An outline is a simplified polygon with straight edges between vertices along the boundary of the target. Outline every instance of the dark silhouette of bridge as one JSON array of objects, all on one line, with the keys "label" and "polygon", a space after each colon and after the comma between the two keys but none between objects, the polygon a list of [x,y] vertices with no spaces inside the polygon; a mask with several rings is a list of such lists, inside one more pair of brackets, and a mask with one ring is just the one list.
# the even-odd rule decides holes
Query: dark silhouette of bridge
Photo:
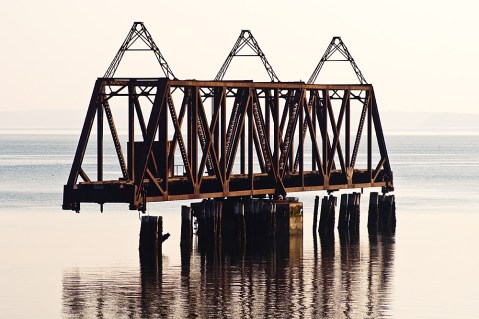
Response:
[{"label": "dark silhouette of bridge", "polygon": [[[104,77],[96,80],[69,177],[64,189],[63,209],[79,210],[81,202],[106,203],[128,203],[131,209],[144,210],[147,202],[207,198],[244,197],[282,197],[291,192],[322,190],[331,191],[350,188],[382,187],[383,193],[393,189],[393,179],[373,85],[368,84],[340,37],[334,37],[308,82],[280,82],[250,31],[243,30],[214,81],[178,80],[142,23],[135,23]],[[146,49],[154,52],[165,74],[164,78],[115,78],[114,74],[124,53],[138,40],[147,45]],[[260,58],[272,82],[224,81],[223,77],[231,61],[246,45],[252,49],[253,55]],[[353,66],[360,83],[348,85],[314,84],[320,69],[336,52]],[[108,125],[118,163],[119,178],[104,180],[104,122]],[[96,147],[96,171],[86,171],[83,166],[87,146],[93,140]],[[129,127],[126,136],[119,135],[115,123],[121,109]]]}]

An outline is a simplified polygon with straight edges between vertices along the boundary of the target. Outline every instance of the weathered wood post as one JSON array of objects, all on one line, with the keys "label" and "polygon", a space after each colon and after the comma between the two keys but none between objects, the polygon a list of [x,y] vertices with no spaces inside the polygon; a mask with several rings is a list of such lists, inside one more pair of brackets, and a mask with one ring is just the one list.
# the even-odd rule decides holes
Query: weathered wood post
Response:
[{"label": "weathered wood post", "polygon": [[335,208],[337,204],[337,199],[335,196],[331,195],[330,194],[328,202],[329,208],[327,223],[328,232],[334,233],[335,219]]},{"label": "weathered wood post", "polygon": [[313,233],[315,236],[318,229],[317,226],[317,220],[319,204],[319,196],[315,196],[314,208],[313,223]]},{"label": "weathered wood post", "polygon": [[162,253],[162,241],[163,237],[162,230],[163,232],[162,221],[162,216],[142,216],[141,220],[141,224],[139,246],[140,253],[149,254],[158,254],[160,257]]},{"label": "weathered wood post", "polygon": [[327,221],[329,214],[329,205],[328,198],[329,197],[325,196],[322,199],[321,204],[321,208],[319,226],[319,233],[322,237],[322,235],[326,235],[327,231]]},{"label": "weathered wood post", "polygon": [[368,226],[367,224],[369,234],[373,235],[377,234],[378,228],[379,218],[378,197],[378,193],[376,192],[371,192],[370,195],[369,205],[368,216]]},{"label": "weathered wood post", "polygon": [[348,202],[349,218],[349,232],[352,238],[353,237],[359,237],[360,214],[360,195],[362,194],[358,193],[354,192],[355,193],[349,194]]},{"label": "weathered wood post", "polygon": [[251,240],[255,235],[255,229],[256,217],[254,211],[254,206],[253,199],[251,198],[247,198],[244,202],[244,216],[246,235],[245,233],[246,238]]},{"label": "weathered wood post", "polygon": [[396,223],[395,204],[395,199],[394,195],[388,196],[384,195],[380,207],[380,213],[379,217],[380,223],[380,229],[382,233],[389,234],[395,232]]},{"label": "weathered wood post", "polygon": [[335,215],[336,197],[329,195],[331,196],[326,196],[322,199],[321,210],[320,220],[319,227],[319,232],[321,236],[329,234],[334,234]]},{"label": "weathered wood post", "polygon": [[342,194],[341,197],[340,208],[338,222],[338,230],[340,233],[344,233],[348,231],[349,220],[348,199],[348,194]]},{"label": "weathered wood post", "polygon": [[221,245],[222,237],[222,220],[223,206],[223,202],[221,201],[215,201],[215,238],[217,242],[217,244]]},{"label": "weathered wood post", "polygon": [[184,205],[183,204],[181,213],[182,219],[181,226],[181,230],[180,247],[183,248],[187,248],[191,247],[193,231],[192,230],[192,221],[191,219],[192,215],[192,211],[190,207]]},{"label": "weathered wood post", "polygon": [[267,235],[270,239],[275,237],[276,229],[276,207],[274,203],[270,200],[264,202],[264,212],[265,210],[267,220],[266,221],[266,231]]},{"label": "weathered wood post", "polygon": [[382,232],[383,226],[383,222],[384,220],[383,215],[385,195],[378,195],[378,231]]},{"label": "weathered wood post", "polygon": [[232,224],[234,227],[233,231],[237,240],[239,240],[239,242],[245,242],[246,237],[245,224],[245,212],[244,205],[243,203],[239,201],[235,201],[233,205],[233,222]]},{"label": "weathered wood post", "polygon": [[182,206],[181,217],[182,215],[181,230],[180,244],[181,264],[182,274],[185,275],[189,274],[190,266],[192,242],[193,229],[192,228],[192,211],[190,207],[186,206]]}]

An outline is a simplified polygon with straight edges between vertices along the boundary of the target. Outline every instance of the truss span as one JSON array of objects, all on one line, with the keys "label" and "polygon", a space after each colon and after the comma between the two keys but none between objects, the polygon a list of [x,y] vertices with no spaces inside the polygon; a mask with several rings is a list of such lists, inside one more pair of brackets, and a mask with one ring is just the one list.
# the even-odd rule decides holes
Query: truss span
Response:
[{"label": "truss span", "polygon": [[[354,188],[382,187],[385,192],[393,189],[393,179],[373,86],[368,84],[346,85],[325,85],[285,82],[274,83],[243,81],[186,81],[163,78],[145,79],[131,79],[99,78],[95,84],[68,181],[64,188],[63,208],[77,210],[81,202],[105,203],[116,202],[129,204],[131,209],[144,209],[146,202],[243,196],[263,196],[280,197],[292,192]],[[103,114],[107,105],[109,131],[103,131]],[[108,132],[112,135],[113,147],[108,148],[103,138]],[[93,149],[89,158],[95,161],[84,159],[89,149]],[[123,127],[115,127],[119,123],[125,123]],[[126,149],[126,160],[122,152]],[[107,150],[113,155],[107,157]]]}]

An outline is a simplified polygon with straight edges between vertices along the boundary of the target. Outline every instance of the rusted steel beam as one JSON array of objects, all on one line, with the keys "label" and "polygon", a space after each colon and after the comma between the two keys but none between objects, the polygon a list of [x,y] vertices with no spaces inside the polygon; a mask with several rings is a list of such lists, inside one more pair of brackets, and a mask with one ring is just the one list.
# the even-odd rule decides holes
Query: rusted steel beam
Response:
[{"label": "rusted steel beam", "polygon": [[[169,87],[190,87],[213,88],[243,88],[281,90],[297,89],[314,90],[346,90],[355,91],[372,90],[372,84],[307,84],[303,82],[254,82],[249,80],[245,81],[209,81],[187,80],[169,80]],[[104,84],[110,86],[127,87],[130,80],[132,79],[127,78],[100,78],[106,83]],[[155,85],[157,78],[142,78],[136,79],[139,86],[140,85],[151,87]],[[125,92],[123,93],[126,95],[129,93]]]},{"label": "rusted steel beam", "polygon": [[90,101],[90,102],[78,144],[69,177],[67,183],[68,186],[72,187],[76,184],[83,160],[88,142],[95,117],[95,112],[97,111],[99,102],[100,96],[103,86],[102,80],[98,79],[95,84]]},{"label": "rusted steel beam", "polygon": [[[78,209],[81,202],[128,202],[131,209],[144,209],[145,202],[201,198],[240,196],[284,196],[289,192],[319,190],[332,190],[362,187],[382,187],[386,191],[393,189],[392,173],[372,85],[306,85],[302,83],[266,83],[230,81],[182,81],[163,79],[98,79],[94,89],[68,181],[64,191],[64,209]],[[103,164],[101,158],[97,159],[97,180],[92,180],[82,168],[83,159],[96,116],[100,121],[96,127],[97,133],[103,131],[100,111],[104,106],[100,101],[106,101],[111,109],[118,104],[109,102],[123,95],[128,96],[126,114],[128,126],[127,145],[127,174],[116,180],[104,180],[102,170]],[[363,123],[359,125],[351,157],[350,129],[352,112],[361,115],[365,113]],[[373,156],[372,144],[375,139],[379,147],[379,156]],[[367,139],[367,151],[358,148],[361,138]],[[360,150],[366,161],[356,165],[355,160]],[[103,154],[103,141],[98,138],[98,158]],[[143,115],[145,109],[149,112],[147,126]],[[339,158],[340,170],[335,167],[334,158]],[[211,103],[211,112],[207,112],[206,103]],[[320,134],[317,134],[316,120],[319,125]],[[345,139],[345,150],[341,144],[341,139]],[[114,139],[121,139],[115,130]],[[83,182],[77,182],[78,176],[82,176]],[[181,125],[186,118],[186,128]],[[367,125],[364,135],[362,125]],[[139,125],[134,125],[137,117]]]}]

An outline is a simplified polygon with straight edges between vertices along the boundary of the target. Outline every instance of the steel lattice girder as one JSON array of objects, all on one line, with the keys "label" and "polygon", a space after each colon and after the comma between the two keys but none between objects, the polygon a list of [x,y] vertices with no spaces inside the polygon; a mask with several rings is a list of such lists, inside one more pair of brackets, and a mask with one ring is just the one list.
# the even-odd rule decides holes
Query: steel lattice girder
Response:
[{"label": "steel lattice girder", "polygon": [[[372,85],[320,85],[297,82],[265,83],[246,81],[182,81],[163,78],[151,79],[117,79],[101,78],[96,81],[68,181],[64,188],[64,209],[77,209],[81,202],[105,203],[112,202],[130,203],[130,209],[142,209],[147,201],[168,201],[172,200],[242,196],[277,196],[292,192],[319,190],[334,190],[350,188],[383,187],[385,191],[393,190],[393,179],[377,105]],[[117,132],[113,118],[108,120],[118,160],[118,179],[103,180],[103,114],[106,104],[113,111],[116,98],[126,100],[128,131],[126,144]],[[92,178],[92,172],[86,172],[82,166],[95,119],[97,124],[96,179]],[[124,165],[122,145],[127,147],[127,159]],[[111,111],[106,117],[114,117]],[[79,175],[83,181],[78,183]]]}]

